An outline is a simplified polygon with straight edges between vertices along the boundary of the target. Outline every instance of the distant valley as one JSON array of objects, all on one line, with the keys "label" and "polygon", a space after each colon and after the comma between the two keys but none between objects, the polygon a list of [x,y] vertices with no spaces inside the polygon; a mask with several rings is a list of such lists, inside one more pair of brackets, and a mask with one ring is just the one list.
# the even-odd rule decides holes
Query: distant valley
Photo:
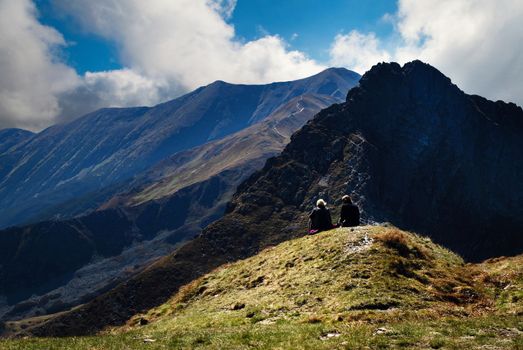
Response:
[{"label": "distant valley", "polygon": [[7,166],[1,169],[2,217],[4,225],[22,220],[43,221],[29,225],[7,228],[0,232],[0,293],[6,297],[0,304],[0,313],[9,319],[58,311],[89,300],[119,282],[137,273],[154,260],[169,253],[176,245],[193,236],[209,223],[221,217],[237,185],[256,170],[262,167],[266,159],[279,153],[289,141],[292,134],[323,108],[344,100],[347,91],[359,81],[358,74],[342,69],[329,69],[315,76],[297,81],[255,86],[237,85],[217,82],[180,98],[152,108],[108,109],[95,112],[68,124],[55,126],[35,135],[21,131],[9,131],[13,136],[3,143],[5,150],[0,156]]}]

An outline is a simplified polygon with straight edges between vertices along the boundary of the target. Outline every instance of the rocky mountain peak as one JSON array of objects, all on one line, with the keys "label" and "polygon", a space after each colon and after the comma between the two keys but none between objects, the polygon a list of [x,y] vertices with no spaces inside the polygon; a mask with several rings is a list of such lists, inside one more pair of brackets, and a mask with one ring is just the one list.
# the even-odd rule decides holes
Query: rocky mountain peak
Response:
[{"label": "rocky mountain peak", "polygon": [[520,233],[523,229],[523,188],[519,179],[523,177],[523,168],[517,159],[523,159],[522,110],[513,104],[494,102],[465,94],[437,69],[420,61],[415,61],[402,66],[396,63],[379,63],[363,76],[358,86],[349,91],[346,103],[325,109],[293,136],[292,141],[280,156],[269,160],[264,169],[242,185],[230,208],[231,213],[247,217],[263,211],[267,214],[263,220],[285,217],[304,222],[308,211],[320,196],[335,205],[344,193],[351,194],[363,210],[364,218],[369,222],[390,221],[404,228],[427,234],[471,259],[518,253],[522,249]]},{"label": "rocky mountain peak", "polygon": [[[421,61],[417,60],[405,64],[403,67],[394,62],[390,63],[379,63],[374,66],[367,72],[364,75],[360,81],[359,88],[363,91],[372,91],[376,94],[379,91],[392,93],[396,90],[398,86],[409,86],[411,91],[415,93],[414,97],[419,98],[431,92],[440,92],[446,89],[460,90],[456,86],[451,83],[451,80],[434,67]],[[348,94],[347,101],[358,91],[357,89]]]}]

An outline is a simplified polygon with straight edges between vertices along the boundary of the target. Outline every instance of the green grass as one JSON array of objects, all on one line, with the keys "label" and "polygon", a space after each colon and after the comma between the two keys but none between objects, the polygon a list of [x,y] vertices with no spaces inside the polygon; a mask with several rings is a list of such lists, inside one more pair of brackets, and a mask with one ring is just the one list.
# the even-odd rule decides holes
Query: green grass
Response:
[{"label": "green grass", "polygon": [[[522,319],[514,316],[504,317],[485,317],[462,319],[453,319],[445,318],[434,321],[427,320],[423,322],[407,321],[384,324],[373,324],[353,322],[323,322],[312,324],[281,320],[273,324],[247,323],[238,318],[228,317],[218,321],[212,317],[194,318],[186,316],[169,321],[163,321],[156,325],[124,333],[87,337],[52,339],[29,339],[0,341],[0,348],[5,350],[60,349],[185,349],[379,349],[523,349],[523,324]],[[329,338],[327,334],[340,334]],[[151,338],[154,342],[143,342]]]},{"label": "green grass", "polygon": [[[282,243],[276,247],[268,249],[256,256],[219,269],[193,282],[184,288],[166,305],[150,311],[146,318],[153,319],[162,314],[180,315],[186,313],[202,314],[228,312],[236,305],[243,305],[247,313],[252,313],[251,318],[275,320],[283,318],[301,322],[313,317],[324,320],[340,318],[358,320],[377,318],[386,319],[417,317],[436,312],[451,315],[466,312],[467,300],[463,300],[460,291],[468,291],[477,296],[481,292],[474,290],[473,281],[463,271],[464,264],[460,257],[424,238],[411,234],[405,234],[395,229],[379,227],[367,227],[352,229],[339,229]],[[452,304],[447,300],[461,301],[462,305]],[[393,244],[389,247],[387,239],[393,239]]]},{"label": "green grass", "polygon": [[[0,349],[194,349],[464,349],[523,349],[522,302],[521,298],[523,269],[522,257],[497,259],[480,264],[465,264],[460,257],[425,238],[393,228],[376,226],[334,230],[285,242],[248,259],[224,266],[183,287],[170,301],[144,314],[133,317],[126,326],[95,336],[79,338],[0,340]],[[146,319],[149,324],[139,327],[140,319]]]}]

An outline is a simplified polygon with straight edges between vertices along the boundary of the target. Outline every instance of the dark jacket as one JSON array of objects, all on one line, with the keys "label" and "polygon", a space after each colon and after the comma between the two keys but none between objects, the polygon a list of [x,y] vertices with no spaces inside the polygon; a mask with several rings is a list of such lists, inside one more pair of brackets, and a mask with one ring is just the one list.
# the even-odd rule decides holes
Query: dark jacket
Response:
[{"label": "dark jacket", "polygon": [[325,207],[315,207],[311,212],[309,216],[310,220],[310,225],[309,230],[316,230],[320,231],[332,229],[333,227],[331,216],[329,209]]},{"label": "dark jacket", "polygon": [[360,223],[360,214],[359,209],[356,205],[347,203],[343,203],[341,209],[340,216],[339,225],[343,227],[347,227],[358,226]]}]

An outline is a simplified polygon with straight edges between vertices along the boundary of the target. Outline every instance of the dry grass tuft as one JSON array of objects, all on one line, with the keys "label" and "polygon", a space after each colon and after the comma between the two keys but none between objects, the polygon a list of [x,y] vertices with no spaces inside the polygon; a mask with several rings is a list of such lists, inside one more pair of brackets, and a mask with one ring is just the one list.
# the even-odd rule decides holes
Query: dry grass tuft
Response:
[{"label": "dry grass tuft", "polygon": [[425,249],[415,244],[411,243],[407,235],[401,231],[397,229],[391,229],[377,235],[375,239],[380,242],[387,247],[396,250],[400,256],[405,257],[413,256],[420,259],[428,259],[429,255]]},{"label": "dry grass tuft", "polygon": [[374,238],[379,241],[387,247],[396,250],[402,256],[408,256],[410,253],[410,249],[408,245],[408,239],[403,233],[396,229],[391,229],[379,234]]}]

